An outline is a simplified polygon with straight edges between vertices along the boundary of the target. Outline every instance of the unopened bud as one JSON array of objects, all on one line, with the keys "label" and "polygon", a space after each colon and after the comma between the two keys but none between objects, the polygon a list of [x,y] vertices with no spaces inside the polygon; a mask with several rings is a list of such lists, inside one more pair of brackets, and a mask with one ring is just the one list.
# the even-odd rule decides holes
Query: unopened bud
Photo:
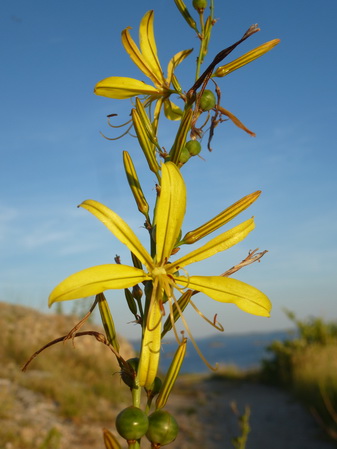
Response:
[{"label": "unopened bud", "polygon": [[131,158],[128,152],[124,151],[123,154],[123,160],[126,174],[128,181],[130,187],[136,202],[139,211],[144,214],[146,218],[148,218],[149,206],[146,200],[141,187],[136,171]]},{"label": "unopened bud", "polygon": [[166,404],[167,401],[175,382],[178,375],[184,359],[186,353],[187,339],[188,338],[184,338],[180,344],[174,356],[168,371],[165,378],[161,389],[156,402],[156,409],[163,408]]},{"label": "unopened bud", "polygon": [[191,244],[196,242],[202,238],[213,232],[231,220],[248,207],[258,198],[262,191],[257,191],[253,193],[244,197],[223,211],[215,217],[198,228],[194,230],[187,233],[179,244]]}]

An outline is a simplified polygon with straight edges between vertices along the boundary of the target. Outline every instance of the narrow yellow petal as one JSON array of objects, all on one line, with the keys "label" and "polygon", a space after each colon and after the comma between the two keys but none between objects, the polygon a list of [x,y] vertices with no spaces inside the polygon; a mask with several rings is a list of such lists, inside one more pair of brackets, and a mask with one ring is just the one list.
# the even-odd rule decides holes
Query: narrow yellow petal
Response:
[{"label": "narrow yellow petal", "polygon": [[179,243],[179,245],[184,244],[191,244],[196,242],[218,229],[231,220],[239,214],[250,206],[260,195],[262,191],[256,191],[242,198],[224,210],[216,216],[201,226],[193,230],[188,232]]},{"label": "narrow yellow petal", "polygon": [[225,277],[215,276],[193,276],[189,278],[175,276],[175,281],[180,285],[202,292],[214,300],[225,303],[234,303],[237,307],[246,312],[255,315],[270,317],[271,303],[267,296],[256,288],[238,280]]},{"label": "narrow yellow petal", "polygon": [[92,213],[97,218],[124,244],[128,247],[128,248],[146,267],[150,271],[153,267],[153,261],[151,257],[127,223],[113,211],[104,205],[94,200],[85,200],[80,206]]},{"label": "narrow yellow petal", "polygon": [[119,289],[133,286],[149,278],[143,270],[128,266],[119,264],[106,264],[88,268],[74,274],[62,281],[51,293],[49,297],[49,307],[55,302],[64,301],[81,298],[98,294],[106,290],[113,289]]},{"label": "narrow yellow petal", "polygon": [[150,388],[157,374],[159,362],[161,345],[162,315],[160,308],[158,299],[151,302],[147,323],[144,332],[136,382],[141,386],[145,386],[146,388]]},{"label": "narrow yellow petal", "polygon": [[193,50],[194,49],[187,49],[189,50],[184,50],[179,52],[173,56],[169,62],[167,69],[167,82],[168,86],[170,86],[174,72],[176,68]]},{"label": "narrow yellow petal", "polygon": [[241,241],[253,230],[255,226],[253,217],[248,220],[225,232],[214,238],[204,245],[179,259],[165,268],[168,272],[172,273],[176,271],[180,268],[184,267],[193,263],[201,261],[212,256],[217,253],[228,249]]},{"label": "narrow yellow petal", "polygon": [[158,57],[157,53],[157,49],[154,34],[153,24],[154,18],[154,11],[152,10],[146,13],[142,19],[140,24],[139,33],[139,38],[140,48],[143,58],[151,68],[152,72],[155,74],[157,79],[161,80],[161,84],[165,84],[165,81]]},{"label": "narrow yellow petal", "polygon": [[165,99],[167,100],[164,100],[164,112],[167,119],[174,121],[181,120],[181,119],[183,115],[183,111],[169,99]]},{"label": "narrow yellow petal", "polygon": [[211,77],[223,77],[236,70],[253,61],[266,53],[276,46],[280,41],[280,39],[274,39],[259,46],[231,62],[218,68]]},{"label": "narrow yellow petal", "polygon": [[147,77],[153,81],[156,86],[162,86],[162,77],[158,77],[156,72],[154,72],[151,66],[143,56],[131,36],[127,27],[126,29],[122,31],[122,43],[126,51],[129,55],[132,60],[137,66]]},{"label": "narrow yellow petal", "polygon": [[167,261],[170,256],[179,235],[184,217],[186,208],[186,187],[183,179],[177,166],[171,162],[162,165],[162,178],[160,194],[157,204],[155,217],[156,231],[156,252],[157,264],[161,265]]},{"label": "narrow yellow petal", "polygon": [[125,99],[133,97],[138,95],[142,95],[161,96],[160,90],[154,87],[143,82],[133,78],[123,77],[118,77],[114,76],[102,80],[96,84],[94,91],[96,95],[117,99]]}]

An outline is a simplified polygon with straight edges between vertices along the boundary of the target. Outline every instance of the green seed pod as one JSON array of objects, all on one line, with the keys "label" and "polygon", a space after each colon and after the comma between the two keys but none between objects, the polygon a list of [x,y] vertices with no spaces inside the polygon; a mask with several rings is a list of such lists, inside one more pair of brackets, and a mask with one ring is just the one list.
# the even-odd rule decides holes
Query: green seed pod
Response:
[{"label": "green seed pod", "polygon": [[187,148],[185,147],[183,147],[180,154],[179,158],[179,162],[183,164],[187,162],[190,158],[191,156]]},{"label": "green seed pod", "polygon": [[121,377],[124,383],[132,389],[138,388],[137,387],[135,381],[135,380],[137,373],[139,362],[139,358],[134,357],[136,358],[131,358],[126,361],[127,362],[120,366],[122,367],[121,373]]},{"label": "green seed pod", "polygon": [[207,0],[193,0],[193,6],[198,12],[202,12],[207,6]]},{"label": "green seed pod", "polygon": [[116,419],[116,428],[119,434],[128,441],[133,441],[138,439],[145,435],[148,429],[149,421],[147,415],[140,409],[134,406],[130,406],[119,413]]},{"label": "green seed pod", "polygon": [[136,316],[138,311],[137,308],[137,306],[134,298],[129,290],[130,289],[124,289],[125,297],[129,308],[131,312],[134,316]]},{"label": "green seed pod", "polygon": [[199,141],[195,140],[191,140],[187,142],[185,146],[188,150],[191,156],[195,156],[199,154],[201,151],[201,145]]},{"label": "green seed pod", "polygon": [[135,358],[131,358],[127,360],[127,362],[132,368],[135,372],[137,372],[139,363],[139,358],[137,357],[133,357]]},{"label": "green seed pod", "polygon": [[147,389],[148,388],[145,388],[146,392],[147,392],[148,396],[152,397],[152,398],[158,394],[162,386],[162,382],[160,378],[157,375],[151,387]]},{"label": "green seed pod", "polygon": [[200,99],[199,103],[199,107],[204,111],[208,111],[215,107],[216,103],[216,98],[214,93],[210,90],[205,89]]},{"label": "green seed pod", "polygon": [[166,411],[162,410],[157,410],[149,416],[149,426],[147,431],[146,436],[152,444],[163,446],[169,444],[175,440],[178,433],[179,429],[178,425],[175,419],[171,414]]}]

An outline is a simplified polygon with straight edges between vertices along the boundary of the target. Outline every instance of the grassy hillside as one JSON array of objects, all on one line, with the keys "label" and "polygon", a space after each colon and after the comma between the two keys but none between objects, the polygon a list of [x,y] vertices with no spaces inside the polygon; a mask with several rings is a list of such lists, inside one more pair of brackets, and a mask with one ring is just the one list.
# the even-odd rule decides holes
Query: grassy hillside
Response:
[{"label": "grassy hillside", "polygon": [[[107,347],[97,342],[93,337],[87,336],[63,343],[50,347],[33,360],[27,371],[23,373],[20,369],[33,353],[51,340],[67,334],[78,321],[78,317],[44,314],[32,309],[0,302],[0,449],[54,449],[74,447],[77,441],[83,441],[82,448],[91,447],[98,436],[101,440],[101,425],[111,425],[116,414],[114,403],[118,409],[128,393],[118,374],[119,369],[113,355]],[[127,359],[133,355],[133,349],[128,343],[122,342],[121,353]],[[96,328],[89,323],[85,325],[84,330]]]},{"label": "grassy hillside", "polygon": [[310,410],[318,422],[332,439],[337,440],[337,323],[327,323],[318,318],[309,319],[305,321],[298,320],[292,312],[286,312],[297,328],[297,338],[281,342],[276,340],[268,349],[272,355],[272,359],[263,363],[262,377],[265,381],[286,387],[292,391]]}]

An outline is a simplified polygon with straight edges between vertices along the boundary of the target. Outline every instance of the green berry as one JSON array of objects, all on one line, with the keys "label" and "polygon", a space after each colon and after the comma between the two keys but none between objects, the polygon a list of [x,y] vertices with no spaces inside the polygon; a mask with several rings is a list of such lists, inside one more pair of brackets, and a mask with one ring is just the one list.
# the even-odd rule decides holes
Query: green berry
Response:
[{"label": "green berry", "polygon": [[193,0],[193,6],[197,11],[202,10],[204,10],[207,6],[207,0]]},{"label": "green berry", "polygon": [[116,419],[116,428],[118,432],[122,437],[128,441],[132,441],[140,438],[145,435],[148,429],[149,422],[146,414],[140,409],[134,406],[130,406],[119,413]]},{"label": "green berry", "polygon": [[145,387],[146,392],[152,396],[150,397],[153,397],[158,394],[162,386],[162,382],[160,378],[157,376],[156,376],[154,381],[150,388],[146,389]]},{"label": "green berry", "polygon": [[179,161],[180,162],[183,164],[187,162],[191,156],[187,148],[185,147],[183,147],[180,154]]},{"label": "green berry", "polygon": [[191,156],[195,156],[199,154],[201,150],[201,145],[199,141],[195,140],[189,140],[185,145],[185,146],[188,150]]},{"label": "green berry", "polygon": [[149,416],[149,426],[147,431],[146,436],[152,444],[156,444],[162,446],[166,445],[174,441],[178,433],[179,429],[178,425],[175,419],[171,414],[166,411],[162,410],[157,410]]},{"label": "green berry", "polygon": [[210,90],[205,89],[200,99],[199,105],[202,110],[204,111],[208,111],[215,107],[216,103],[216,99],[214,93]]}]

